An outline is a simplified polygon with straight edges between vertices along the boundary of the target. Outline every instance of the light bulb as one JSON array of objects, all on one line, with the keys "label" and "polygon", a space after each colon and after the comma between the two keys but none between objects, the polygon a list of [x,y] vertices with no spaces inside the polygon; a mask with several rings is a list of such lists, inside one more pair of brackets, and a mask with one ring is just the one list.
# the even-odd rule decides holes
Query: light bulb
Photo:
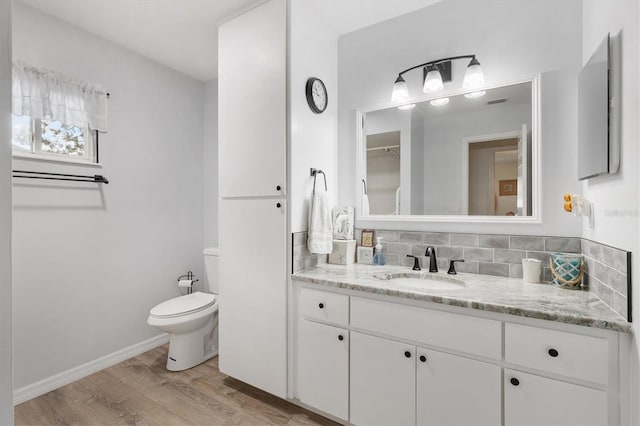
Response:
[{"label": "light bulb", "polygon": [[417,105],[413,104],[408,104],[400,106],[399,105],[398,109],[403,110],[408,110],[412,109]]},{"label": "light bulb", "polygon": [[481,68],[478,60],[474,57],[470,62],[465,73],[463,84],[463,89],[471,89],[471,90],[479,88],[485,83],[483,72]]},{"label": "light bulb", "polygon": [[437,92],[443,90],[444,87],[441,75],[439,71],[436,67],[432,67],[427,74],[424,82],[423,91],[425,93]]},{"label": "light bulb", "polygon": [[429,101],[432,106],[441,106],[445,105],[449,103],[449,98],[447,97],[443,98],[441,98]]},{"label": "light bulb", "polygon": [[404,79],[399,75],[394,84],[391,100],[393,103],[397,103],[406,102],[410,99],[408,88]]},{"label": "light bulb", "polygon": [[486,91],[475,91],[477,92],[466,93],[464,96],[467,98],[478,98],[484,96],[486,93]]}]

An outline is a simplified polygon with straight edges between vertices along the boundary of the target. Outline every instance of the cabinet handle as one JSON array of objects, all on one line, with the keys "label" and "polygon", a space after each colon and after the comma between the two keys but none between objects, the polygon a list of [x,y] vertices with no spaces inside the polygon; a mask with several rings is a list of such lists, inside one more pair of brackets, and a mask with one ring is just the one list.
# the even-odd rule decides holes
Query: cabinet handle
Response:
[{"label": "cabinet handle", "polygon": [[276,188],[277,191],[280,191],[281,190],[281,186],[279,185],[277,185]]},{"label": "cabinet handle", "polygon": [[281,203],[278,202],[276,205],[277,208],[280,208],[281,207]]},{"label": "cabinet handle", "polygon": [[548,353],[550,356],[555,358],[556,357],[560,354],[559,353],[556,349],[552,348],[548,350]]},{"label": "cabinet handle", "polygon": [[324,304],[323,303],[319,303],[318,307],[321,309],[325,308],[324,307]]},{"label": "cabinet handle", "polygon": [[426,362],[427,358],[425,357],[427,356],[421,355],[419,358],[421,362],[424,362],[422,363]]},{"label": "cabinet handle", "polygon": [[344,336],[343,335],[339,335],[338,338],[339,341],[343,341],[344,340]]},{"label": "cabinet handle", "polygon": [[405,351],[404,354],[406,358],[410,358],[411,356],[411,352],[409,351]]},{"label": "cabinet handle", "polygon": [[518,386],[520,382],[519,381],[517,378],[512,378],[511,377],[510,382],[513,386]]}]

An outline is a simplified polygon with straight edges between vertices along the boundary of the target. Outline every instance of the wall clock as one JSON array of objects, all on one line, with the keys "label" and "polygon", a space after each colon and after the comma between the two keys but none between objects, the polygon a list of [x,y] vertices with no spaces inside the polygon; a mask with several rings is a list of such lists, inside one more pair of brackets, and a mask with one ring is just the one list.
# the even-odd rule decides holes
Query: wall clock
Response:
[{"label": "wall clock", "polygon": [[326,109],[328,102],[328,97],[326,88],[322,80],[312,77],[307,80],[306,87],[306,98],[309,106],[312,111],[317,114],[323,113]]}]

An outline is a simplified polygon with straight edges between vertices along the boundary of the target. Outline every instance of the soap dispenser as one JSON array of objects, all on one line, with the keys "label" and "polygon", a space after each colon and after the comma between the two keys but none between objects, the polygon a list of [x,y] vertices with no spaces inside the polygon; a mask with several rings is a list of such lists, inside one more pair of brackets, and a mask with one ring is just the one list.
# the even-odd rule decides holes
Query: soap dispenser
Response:
[{"label": "soap dispenser", "polygon": [[376,240],[375,253],[373,259],[373,263],[376,265],[384,265],[385,263],[385,259],[383,254],[382,251],[383,248],[381,243],[382,237],[377,237]]}]

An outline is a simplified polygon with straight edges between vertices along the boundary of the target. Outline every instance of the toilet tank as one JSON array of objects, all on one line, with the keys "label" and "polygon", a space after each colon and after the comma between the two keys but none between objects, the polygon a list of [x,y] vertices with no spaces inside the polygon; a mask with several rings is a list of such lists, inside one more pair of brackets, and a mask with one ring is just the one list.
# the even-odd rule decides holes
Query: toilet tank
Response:
[{"label": "toilet tank", "polygon": [[208,287],[208,291],[215,294],[219,294],[219,270],[218,266],[219,256],[219,248],[207,248],[203,251],[204,257],[206,279]]}]

